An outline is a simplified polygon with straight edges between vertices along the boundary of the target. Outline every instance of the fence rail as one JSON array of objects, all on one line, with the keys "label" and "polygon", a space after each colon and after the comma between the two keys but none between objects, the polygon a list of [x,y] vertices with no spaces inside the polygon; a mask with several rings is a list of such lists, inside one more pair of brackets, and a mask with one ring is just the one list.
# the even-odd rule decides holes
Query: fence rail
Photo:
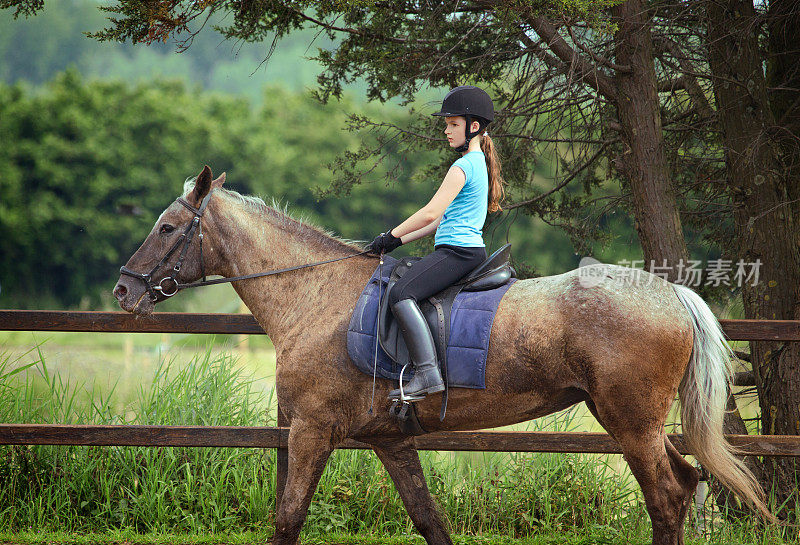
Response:
[{"label": "fence rail", "polygon": [[[0,330],[25,331],[107,332],[182,333],[209,334],[266,334],[251,314],[157,313],[144,317],[122,312],[76,311],[0,310]],[[800,320],[719,320],[723,330],[730,340],[800,341]]]},{"label": "fence rail", "polygon": [[[0,424],[0,445],[134,446],[161,447],[221,447],[286,449],[288,442],[289,427],[180,426],[7,424]],[[414,438],[417,448],[421,450],[519,452],[587,453],[622,454],[620,447],[608,434],[589,432],[493,431],[451,431],[431,433]],[[800,456],[800,436],[728,435],[728,439],[742,454],[766,456]],[[681,434],[669,434],[670,439],[681,454],[689,454]],[[346,440],[340,448],[347,449],[371,449],[369,445],[353,440]]]},{"label": "fence rail", "polygon": [[[0,445],[34,445],[160,446],[277,448],[277,496],[280,503],[288,468],[288,423],[278,407],[278,427],[236,427],[12,424],[0,424]],[[0,310],[0,330],[33,331],[219,334],[264,334],[263,330],[250,314],[156,313],[146,317],[119,312]],[[415,438],[416,447],[423,450],[590,453],[621,454],[617,443],[609,435],[601,433],[499,431],[432,432]],[[730,340],[800,341],[800,320],[720,320],[723,331]],[[743,454],[767,456],[800,456],[800,436],[728,435],[727,439]],[[681,454],[689,454],[680,434],[670,434],[670,438]],[[367,449],[368,445],[348,439],[340,448]]]}]

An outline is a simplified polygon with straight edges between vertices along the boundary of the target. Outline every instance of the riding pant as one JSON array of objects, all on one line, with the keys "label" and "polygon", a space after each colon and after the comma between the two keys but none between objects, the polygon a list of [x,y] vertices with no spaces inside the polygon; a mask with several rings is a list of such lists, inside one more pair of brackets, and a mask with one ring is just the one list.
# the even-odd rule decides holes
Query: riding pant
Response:
[{"label": "riding pant", "polygon": [[411,298],[418,302],[437,293],[459,281],[479,265],[486,260],[487,256],[485,247],[467,247],[442,244],[435,246],[435,251],[414,262],[401,278],[397,281],[389,295],[391,305],[405,299]]}]

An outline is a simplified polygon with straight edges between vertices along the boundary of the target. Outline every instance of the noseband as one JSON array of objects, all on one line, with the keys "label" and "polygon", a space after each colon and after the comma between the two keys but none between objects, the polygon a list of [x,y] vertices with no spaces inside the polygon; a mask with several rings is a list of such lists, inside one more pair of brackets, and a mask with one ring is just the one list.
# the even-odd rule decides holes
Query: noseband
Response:
[{"label": "noseband", "polygon": [[[120,273],[143,281],[149,293],[152,302],[158,302],[158,291],[165,297],[170,297],[183,289],[230,282],[247,279],[272,275],[280,273],[333,262],[371,253],[369,250],[343,257],[276,270],[232,277],[207,280],[204,269],[202,243],[203,239],[201,219],[212,194],[213,190],[202,200],[200,207],[196,208],[190,204],[181,196],[176,200],[196,215],[184,232],[149,273],[138,273],[129,269],[125,266],[120,267]],[[179,283],[175,276],[180,271],[184,259],[195,232],[197,232],[200,243],[200,267],[203,280],[192,283]],[[157,285],[152,282],[152,275],[166,264],[168,260],[181,244],[182,241],[183,245],[176,263],[172,270],[172,274],[163,278]]]},{"label": "noseband", "polygon": [[[150,300],[155,303],[159,300],[156,292],[160,292],[164,297],[170,297],[176,294],[181,287],[175,276],[180,271],[189,246],[196,231],[200,242],[200,262],[201,274],[205,283],[205,276],[202,247],[203,237],[201,219],[213,192],[211,190],[202,201],[199,208],[195,208],[182,197],[177,198],[178,202],[194,213],[194,217],[185,230],[163,257],[148,273],[138,273],[129,269],[125,266],[120,267],[120,273],[142,280],[150,294]],[[165,277],[157,284],[152,283],[152,277],[169,259],[179,247],[183,243],[178,259],[170,275]]]}]

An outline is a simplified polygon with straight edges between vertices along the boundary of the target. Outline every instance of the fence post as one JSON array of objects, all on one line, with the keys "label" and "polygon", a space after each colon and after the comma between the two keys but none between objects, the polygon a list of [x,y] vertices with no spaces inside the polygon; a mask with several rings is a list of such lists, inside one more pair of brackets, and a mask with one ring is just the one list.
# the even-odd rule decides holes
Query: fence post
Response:
[{"label": "fence post", "polygon": [[[276,450],[276,521],[277,519],[277,514],[282,498],[285,487],[288,469],[288,448],[279,446]],[[277,423],[278,427],[285,427],[289,425],[288,421],[282,412],[279,403],[277,409]]]}]

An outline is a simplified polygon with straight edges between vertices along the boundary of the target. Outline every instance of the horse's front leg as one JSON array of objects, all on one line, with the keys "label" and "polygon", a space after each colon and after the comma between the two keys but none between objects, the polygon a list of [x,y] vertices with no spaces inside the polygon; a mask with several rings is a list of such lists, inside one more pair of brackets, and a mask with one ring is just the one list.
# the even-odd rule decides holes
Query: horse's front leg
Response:
[{"label": "horse's front leg", "polygon": [[335,446],[331,442],[331,428],[321,427],[318,422],[313,425],[294,419],[291,424],[288,443],[288,469],[286,483],[281,502],[278,508],[275,534],[272,541],[273,545],[295,545],[306,517],[309,505],[329,457]]},{"label": "horse's front leg", "polygon": [[372,444],[374,450],[390,475],[415,527],[425,539],[428,545],[452,545],[452,542],[443,524],[438,512],[437,507],[429,491],[417,451],[411,438],[401,440],[389,441]]}]

